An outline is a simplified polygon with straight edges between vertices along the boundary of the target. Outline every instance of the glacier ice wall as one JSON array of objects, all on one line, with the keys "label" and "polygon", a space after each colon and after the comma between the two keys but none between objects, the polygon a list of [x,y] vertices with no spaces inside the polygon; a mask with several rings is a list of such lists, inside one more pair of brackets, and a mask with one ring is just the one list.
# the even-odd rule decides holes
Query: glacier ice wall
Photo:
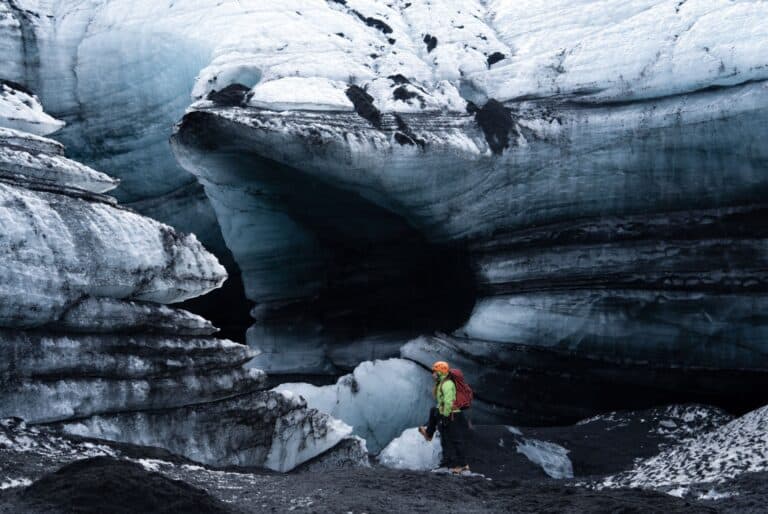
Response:
[{"label": "glacier ice wall", "polygon": [[[445,331],[451,335],[416,340],[403,348],[402,355],[427,366],[438,357],[462,364],[477,385],[480,419],[536,423],[575,420],[602,409],[640,407],[673,400],[713,402],[741,410],[764,400],[746,392],[765,389],[766,372],[763,304],[766,292],[766,223],[768,87],[763,26],[751,28],[767,6],[750,2],[579,2],[585,14],[562,2],[545,7],[487,2],[483,24],[493,29],[500,55],[470,70],[483,54],[456,53],[458,76],[451,77],[441,43],[456,43],[456,27],[440,32],[423,29],[424,45],[398,23],[420,11],[400,6],[375,11],[391,29],[378,35],[385,49],[376,55],[372,77],[344,80],[308,66],[292,79],[270,68],[255,87],[232,87],[226,99],[214,93],[192,105],[172,141],[181,165],[200,177],[224,226],[223,234],[244,271],[247,295],[258,304],[249,344],[267,347],[277,370],[285,372],[291,355],[309,356],[316,372],[334,363],[329,351],[331,305],[319,293],[328,282],[346,302],[348,319],[366,319],[370,297],[359,303],[323,260],[330,238],[324,220],[336,227],[332,248],[369,248],[352,229],[363,213],[381,209],[388,215],[364,218],[381,235],[380,248],[388,246],[388,228],[403,223],[423,239],[423,247],[410,247],[399,238],[397,254],[415,262],[428,252],[436,282],[454,285],[435,302],[415,302],[401,294],[401,310],[422,307],[445,318],[416,326],[416,332]],[[311,307],[322,314],[297,331],[273,320],[284,302],[295,313]],[[386,272],[358,257],[353,265],[365,270],[369,286]],[[406,63],[397,42],[412,41],[419,59]],[[389,72],[390,58],[402,60],[397,74]],[[269,258],[282,255],[290,265],[273,265]],[[557,32],[557,46],[539,42]],[[386,295],[381,286],[371,286],[370,296]],[[623,41],[643,41],[637,48],[627,48]],[[316,198],[334,198],[333,209]],[[456,307],[473,302],[471,312]],[[388,329],[405,328],[393,320]],[[252,248],[270,249],[267,257]]]},{"label": "glacier ice wall", "polygon": [[[430,348],[483,375],[484,355],[494,355],[492,379],[478,386],[489,412],[541,420],[577,419],[594,410],[675,399],[709,401],[744,408],[744,387],[765,390],[761,306],[765,294],[766,90],[766,3],[719,0],[462,1],[404,2],[307,0],[218,2],[199,0],[169,3],[99,0],[87,3],[2,1],[4,46],[16,56],[0,68],[9,78],[34,86],[71,125],[63,137],[93,166],[116,171],[125,185],[123,197],[185,228],[183,213],[194,212],[199,237],[231,250],[253,308],[249,343],[264,350],[259,365],[284,373],[338,373],[363,360],[396,355],[397,342],[438,331],[451,333]],[[213,210],[201,207],[202,192],[175,166],[164,144],[171,118],[182,115],[190,90],[193,100],[172,141],[178,161],[200,179]],[[517,396],[499,403],[496,389],[513,385]],[[215,237],[214,215],[224,240]]]},{"label": "glacier ice wall", "polygon": [[[44,135],[62,125],[44,113],[36,95],[12,82],[3,82],[0,98],[0,368],[0,417],[20,417],[31,423],[56,423],[81,435],[160,446],[205,463],[265,466],[283,472],[326,452],[344,440],[344,448],[334,458],[343,461],[365,453],[364,444],[347,436],[352,429],[286,395],[264,391],[266,375],[262,370],[244,367],[255,353],[244,345],[211,336],[219,330],[204,318],[166,304],[182,302],[220,287],[227,274],[215,257],[206,251],[194,235],[188,235],[120,206],[113,197],[102,194],[118,185],[116,180],[66,157],[61,143],[15,129],[23,119],[25,127]],[[239,432],[231,427],[237,421],[243,425]]]}]

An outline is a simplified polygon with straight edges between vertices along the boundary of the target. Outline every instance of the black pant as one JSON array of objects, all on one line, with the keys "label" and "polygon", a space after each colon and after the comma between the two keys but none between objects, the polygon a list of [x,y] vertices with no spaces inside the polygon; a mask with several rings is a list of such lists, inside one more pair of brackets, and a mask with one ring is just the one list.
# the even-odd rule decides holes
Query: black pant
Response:
[{"label": "black pant", "polygon": [[430,436],[434,435],[435,431],[439,429],[441,436],[441,444],[443,452],[443,461],[441,465],[450,467],[463,466],[468,463],[465,456],[464,449],[465,441],[468,435],[469,428],[466,416],[464,412],[455,413],[448,417],[443,416],[438,413],[437,408],[430,408],[429,418],[427,426],[427,432]]}]

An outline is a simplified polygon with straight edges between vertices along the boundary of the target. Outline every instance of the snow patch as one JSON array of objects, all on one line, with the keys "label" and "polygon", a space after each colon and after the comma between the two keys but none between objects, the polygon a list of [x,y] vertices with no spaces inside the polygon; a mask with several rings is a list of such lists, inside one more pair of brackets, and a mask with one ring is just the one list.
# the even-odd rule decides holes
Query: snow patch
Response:
[{"label": "snow patch", "polygon": [[644,460],[636,464],[631,470],[607,478],[599,485],[603,487],[628,487],[659,488],[711,482],[718,483],[745,473],[764,471],[768,470],[768,407],[762,407],[743,416],[719,428],[669,447],[656,456]]},{"label": "snow patch", "polygon": [[0,483],[0,490],[2,490],[21,487],[25,487],[31,485],[32,481],[26,478],[16,478],[14,479],[7,479],[1,482]]},{"label": "snow patch", "polygon": [[279,111],[286,110],[353,111],[353,105],[344,92],[348,86],[344,83],[319,77],[304,78],[300,77],[287,77],[266,82],[261,82],[251,89],[248,102],[250,106]]}]

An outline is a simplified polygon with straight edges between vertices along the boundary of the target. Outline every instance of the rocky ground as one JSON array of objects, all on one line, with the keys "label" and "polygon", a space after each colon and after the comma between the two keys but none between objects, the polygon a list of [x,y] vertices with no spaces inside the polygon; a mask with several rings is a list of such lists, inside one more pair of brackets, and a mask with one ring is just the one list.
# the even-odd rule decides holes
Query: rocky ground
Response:
[{"label": "rocky ground", "polygon": [[[151,472],[148,465],[107,457],[78,461],[40,479],[28,487],[3,492],[1,513],[36,512],[184,512],[277,512],[294,511],[317,512],[434,512],[450,510],[456,512],[547,512],[619,511],[624,512],[716,510],[701,502],[693,502],[654,492],[639,490],[614,490],[598,492],[570,485],[533,480],[491,480],[479,477],[464,478],[421,472],[398,471],[379,468],[302,473],[283,475],[259,472],[241,473],[182,468],[176,472]],[[182,474],[184,481],[168,478]]]},{"label": "rocky ground", "polygon": [[[685,488],[604,488],[609,476],[648,465],[648,457],[686,447],[694,440],[707,440],[732,425],[730,416],[718,410],[693,405],[627,413],[612,413],[568,427],[521,429],[522,435],[558,443],[570,451],[575,479],[552,480],[536,465],[510,448],[499,427],[476,427],[469,449],[475,476],[452,476],[435,473],[388,469],[373,461],[370,468],[334,468],[326,463],[310,463],[287,475],[260,469],[212,469],[158,449],[65,436],[53,428],[29,427],[15,419],[0,422],[0,514],[27,512],[262,512],[504,512],[763,512],[768,489],[765,472],[748,473],[714,483],[690,484]],[[503,427],[514,436],[517,429]]]}]

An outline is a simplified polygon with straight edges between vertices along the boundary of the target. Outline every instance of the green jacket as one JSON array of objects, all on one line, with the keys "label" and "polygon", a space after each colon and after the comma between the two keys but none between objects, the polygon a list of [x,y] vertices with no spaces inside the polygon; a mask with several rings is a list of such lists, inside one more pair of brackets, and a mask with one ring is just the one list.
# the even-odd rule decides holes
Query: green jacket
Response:
[{"label": "green jacket", "polygon": [[459,412],[459,409],[453,409],[453,405],[456,398],[456,388],[454,382],[447,377],[447,375],[439,373],[439,380],[435,390],[435,394],[437,402],[437,408],[439,413],[444,416],[450,416],[450,413]]}]

